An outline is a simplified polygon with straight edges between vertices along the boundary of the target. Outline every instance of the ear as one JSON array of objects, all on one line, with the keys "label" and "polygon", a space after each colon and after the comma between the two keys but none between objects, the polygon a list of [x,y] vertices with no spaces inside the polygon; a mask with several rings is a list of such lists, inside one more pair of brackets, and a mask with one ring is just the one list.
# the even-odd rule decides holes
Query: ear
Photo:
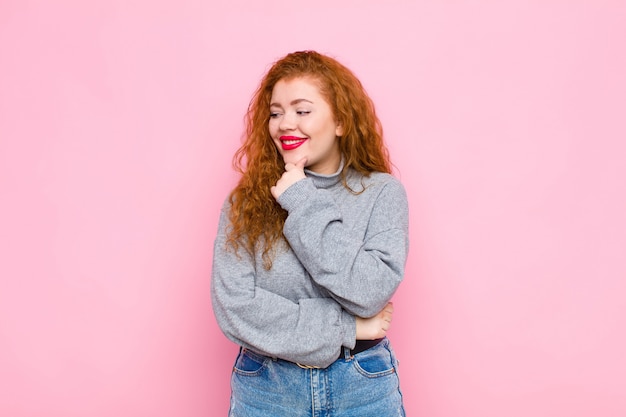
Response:
[{"label": "ear", "polygon": [[343,136],[344,130],[342,125],[341,124],[337,124],[336,129],[336,136],[339,137]]}]

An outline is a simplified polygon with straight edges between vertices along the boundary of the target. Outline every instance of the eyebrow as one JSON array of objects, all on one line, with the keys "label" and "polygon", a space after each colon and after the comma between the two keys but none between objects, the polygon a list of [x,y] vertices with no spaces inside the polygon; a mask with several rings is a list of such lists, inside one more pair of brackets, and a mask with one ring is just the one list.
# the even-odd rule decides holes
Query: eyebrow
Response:
[{"label": "eyebrow", "polygon": [[[294,105],[298,104],[302,102],[307,102],[313,104],[315,104],[311,101],[303,98],[298,98],[300,99],[296,99],[290,102],[290,105]],[[278,103],[272,103],[271,102],[270,107],[283,107]]]}]

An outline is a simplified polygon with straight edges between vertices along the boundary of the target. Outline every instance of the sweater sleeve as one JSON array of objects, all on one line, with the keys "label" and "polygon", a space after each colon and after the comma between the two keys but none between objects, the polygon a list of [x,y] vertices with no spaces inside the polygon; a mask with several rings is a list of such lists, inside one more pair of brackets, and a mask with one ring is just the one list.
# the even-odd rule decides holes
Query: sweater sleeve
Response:
[{"label": "sweater sleeve", "polygon": [[331,298],[313,298],[301,299],[295,302],[256,285],[254,257],[241,245],[238,252],[226,247],[226,233],[229,222],[227,213],[224,209],[221,214],[217,236],[214,246],[211,286],[212,307],[217,321],[224,334],[233,342],[262,354],[304,364],[325,367],[331,364],[339,355],[342,346],[354,347],[356,330],[354,317],[342,309],[338,303]]},{"label": "sweater sleeve", "polygon": [[347,311],[357,316],[368,317],[376,315],[391,298],[403,278],[408,248],[408,205],[405,190],[399,181],[389,176],[389,181],[379,188],[373,197],[357,196],[355,205],[345,210],[370,210],[365,236],[358,235],[344,224],[342,212],[329,191],[316,188],[308,178],[291,185],[279,198],[280,205],[289,212],[284,228],[284,234],[291,247],[316,283],[328,290],[332,297]]}]

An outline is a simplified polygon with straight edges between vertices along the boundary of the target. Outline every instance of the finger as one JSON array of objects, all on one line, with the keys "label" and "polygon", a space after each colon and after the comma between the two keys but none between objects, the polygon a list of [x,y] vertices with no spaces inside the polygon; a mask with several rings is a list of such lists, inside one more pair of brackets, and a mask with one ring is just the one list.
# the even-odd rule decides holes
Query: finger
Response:
[{"label": "finger", "polygon": [[394,307],[393,309],[393,304],[389,303],[381,310],[381,313],[385,312],[392,313],[393,313]]},{"label": "finger", "polygon": [[296,163],[296,167],[303,170],[305,166],[307,161],[307,157],[303,157]]},{"label": "finger", "polygon": [[388,331],[390,329],[391,325],[391,321],[384,321],[382,325],[383,329],[386,331]]}]

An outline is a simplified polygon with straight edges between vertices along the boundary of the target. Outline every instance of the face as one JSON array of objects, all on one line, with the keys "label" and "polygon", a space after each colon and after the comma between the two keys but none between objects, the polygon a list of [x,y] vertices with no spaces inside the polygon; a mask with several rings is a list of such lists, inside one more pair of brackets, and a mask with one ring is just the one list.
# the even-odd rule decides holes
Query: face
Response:
[{"label": "face", "polygon": [[303,158],[307,158],[306,167],[311,171],[322,174],[331,174],[337,172],[341,160],[341,156],[337,137],[343,134],[341,126],[337,124],[330,105],[321,94],[315,82],[307,78],[295,78],[287,80],[279,80],[273,88],[270,107],[269,132],[275,144],[285,163],[296,163]]}]

